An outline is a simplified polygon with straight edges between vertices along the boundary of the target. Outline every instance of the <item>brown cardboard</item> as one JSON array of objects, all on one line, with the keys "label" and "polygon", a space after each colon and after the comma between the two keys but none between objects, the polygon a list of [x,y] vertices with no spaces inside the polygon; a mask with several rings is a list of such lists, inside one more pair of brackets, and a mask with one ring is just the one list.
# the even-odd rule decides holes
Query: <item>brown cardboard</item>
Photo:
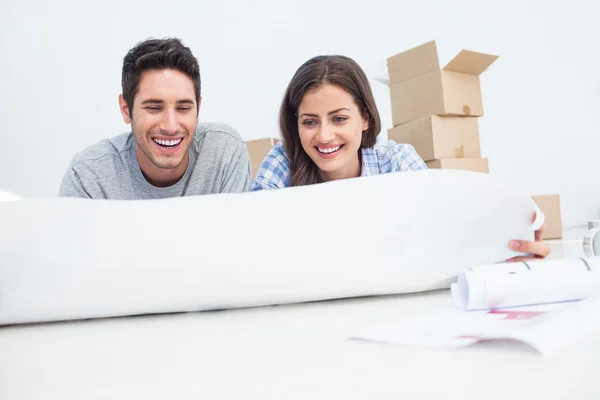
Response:
[{"label": "brown cardboard", "polygon": [[465,50],[461,50],[447,65],[440,69],[437,48],[435,40],[391,57],[387,59],[392,109],[392,121],[394,126],[430,115],[442,115],[471,116],[478,117],[483,116],[483,107],[479,76],[496,60],[498,56]]},{"label": "brown cardboard", "polygon": [[250,140],[245,142],[247,147],[250,159],[251,164],[261,163],[272,148],[275,144],[276,145],[280,140],[270,137],[258,139]]},{"label": "brown cardboard", "polygon": [[562,239],[562,225],[560,201],[559,195],[555,194],[553,195],[540,195],[532,196],[533,199],[545,216],[544,229],[542,236],[543,239]]},{"label": "brown cardboard", "polygon": [[456,158],[454,159],[441,159],[426,161],[427,166],[432,169],[454,169],[474,171],[474,172],[489,173],[489,167],[487,158]]},{"label": "brown cardboard", "polygon": [[431,72],[439,71],[440,67],[436,42],[431,41],[390,57],[387,60],[390,87],[397,84],[418,76]]},{"label": "brown cardboard", "polygon": [[404,143],[411,144],[424,161],[430,161],[435,159],[458,158],[480,158],[481,154],[478,123],[477,118],[452,117],[437,116],[433,115],[402,124],[388,130],[388,139],[393,140],[398,143]]}]

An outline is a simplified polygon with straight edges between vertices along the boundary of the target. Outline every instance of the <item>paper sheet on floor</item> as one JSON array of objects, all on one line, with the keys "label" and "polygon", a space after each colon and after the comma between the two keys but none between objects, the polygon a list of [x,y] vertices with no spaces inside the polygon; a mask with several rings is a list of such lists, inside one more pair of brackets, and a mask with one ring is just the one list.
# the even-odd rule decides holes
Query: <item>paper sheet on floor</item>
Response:
[{"label": "paper sheet on floor", "polygon": [[391,321],[384,326],[373,327],[351,338],[395,345],[405,345],[435,348],[460,348],[483,342],[495,340],[506,340],[519,341],[530,345],[545,357],[554,357],[586,336],[600,331],[600,296],[594,296],[579,301],[483,311],[462,311],[456,308],[446,308],[410,321],[403,320],[402,325]]}]

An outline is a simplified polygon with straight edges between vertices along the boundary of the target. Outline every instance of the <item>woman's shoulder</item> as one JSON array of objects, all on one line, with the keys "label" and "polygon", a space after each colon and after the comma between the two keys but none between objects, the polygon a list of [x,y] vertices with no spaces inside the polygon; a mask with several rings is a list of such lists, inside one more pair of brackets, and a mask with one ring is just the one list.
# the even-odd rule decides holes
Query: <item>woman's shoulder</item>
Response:
[{"label": "woman's shoulder", "polygon": [[264,159],[261,164],[261,168],[271,166],[284,166],[289,168],[289,160],[285,151],[282,141],[278,141],[271,149]]},{"label": "woman's shoulder", "polygon": [[289,186],[290,171],[289,164],[289,160],[286,154],[282,141],[280,141],[273,146],[260,165],[256,174],[251,190],[254,191],[260,190],[281,188]]},{"label": "woman's shoulder", "polygon": [[371,150],[373,154],[377,158],[381,173],[409,170],[413,170],[428,169],[422,158],[419,155],[413,145],[406,143],[398,143],[393,140],[379,139]]},{"label": "woman's shoulder", "polygon": [[406,143],[398,143],[393,140],[391,140],[380,138],[373,147],[373,151],[380,155],[392,156],[403,153],[407,153],[416,152],[416,151],[413,145]]}]

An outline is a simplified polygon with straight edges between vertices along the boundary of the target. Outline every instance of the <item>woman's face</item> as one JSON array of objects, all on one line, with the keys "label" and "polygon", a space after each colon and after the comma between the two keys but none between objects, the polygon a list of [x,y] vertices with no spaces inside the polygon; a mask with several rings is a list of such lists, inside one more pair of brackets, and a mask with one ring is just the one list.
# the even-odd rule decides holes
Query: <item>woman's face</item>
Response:
[{"label": "woman's face", "polygon": [[368,120],[364,118],[350,94],[338,86],[329,84],[325,84],[305,94],[298,109],[298,129],[301,143],[305,151],[321,171],[322,177],[326,181],[349,178],[360,176],[361,168],[358,153],[361,144],[362,132],[368,128]]}]

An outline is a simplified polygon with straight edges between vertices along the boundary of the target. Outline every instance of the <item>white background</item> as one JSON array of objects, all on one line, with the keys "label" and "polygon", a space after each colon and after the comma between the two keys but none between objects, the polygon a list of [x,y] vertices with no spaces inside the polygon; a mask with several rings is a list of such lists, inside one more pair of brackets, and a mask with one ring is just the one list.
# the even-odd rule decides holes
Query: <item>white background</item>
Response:
[{"label": "white background", "polygon": [[[460,47],[501,56],[482,77],[485,116],[480,120],[482,153],[489,158],[491,174],[510,179],[533,194],[558,193],[561,197],[564,226],[579,225],[592,218],[600,218],[600,185],[597,178],[600,138],[596,122],[600,105],[600,23],[600,2],[596,0],[574,0],[567,3],[542,0],[510,0],[494,2],[478,0],[360,1],[281,1],[204,1],[108,0],[100,2],[21,0],[0,0],[0,105],[1,119],[0,188],[26,197],[55,196],[63,174],[74,153],[99,140],[128,130],[121,118],[117,105],[122,59],[129,48],[147,37],[177,36],[192,48],[201,65],[203,104],[200,117],[201,121],[222,121],[235,126],[246,140],[266,136],[277,136],[277,111],[284,89],[298,66],[313,55],[337,53],[353,57],[372,77],[382,70],[388,56],[433,39],[437,40],[443,60],[448,60]],[[383,120],[383,136],[391,125],[389,89],[373,79],[372,84]]]}]

